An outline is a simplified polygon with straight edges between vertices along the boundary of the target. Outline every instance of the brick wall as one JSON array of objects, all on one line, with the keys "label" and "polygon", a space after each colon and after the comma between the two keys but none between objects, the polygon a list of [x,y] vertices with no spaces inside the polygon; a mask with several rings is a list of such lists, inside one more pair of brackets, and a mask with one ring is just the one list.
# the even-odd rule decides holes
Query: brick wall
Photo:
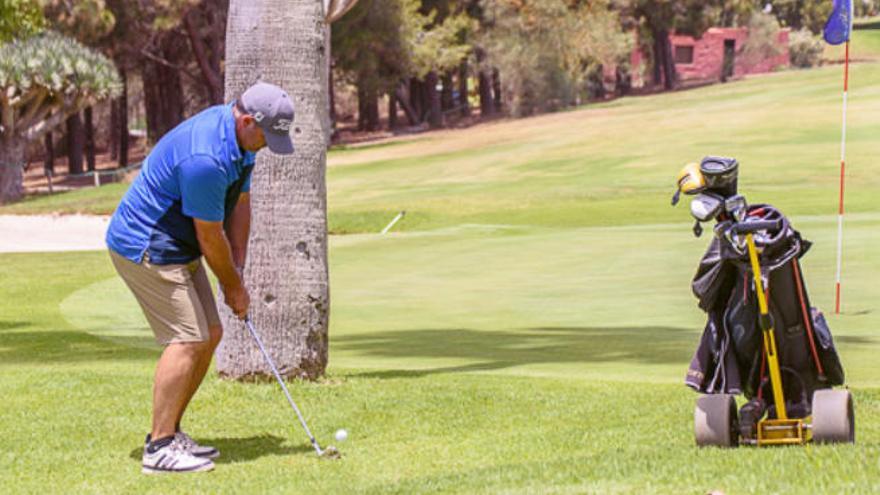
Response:
[{"label": "brick wall", "polygon": [[[676,69],[681,82],[712,81],[722,80],[725,54],[725,43],[733,43],[733,73],[729,76],[740,77],[749,74],[769,72],[781,67],[789,67],[789,30],[784,29],[779,32],[778,39],[780,54],[771,58],[751,62],[744,59],[741,52],[748,35],[747,28],[709,28],[700,39],[682,35],[670,35],[670,40],[673,46],[673,53],[678,52],[681,58],[676,64]],[[690,64],[684,61],[689,50],[693,55]]]}]

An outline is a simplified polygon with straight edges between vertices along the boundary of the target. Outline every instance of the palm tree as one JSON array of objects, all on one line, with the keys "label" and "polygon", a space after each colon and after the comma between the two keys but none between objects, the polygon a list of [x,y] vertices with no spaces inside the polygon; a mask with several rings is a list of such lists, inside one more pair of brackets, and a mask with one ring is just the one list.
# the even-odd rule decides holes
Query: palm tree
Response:
[{"label": "palm tree", "polygon": [[[329,22],[345,13],[354,2],[311,0],[231,0],[228,13],[226,48],[226,100],[230,101],[259,79],[279,85],[290,94],[295,106],[295,121],[292,129],[296,152],[289,156],[272,155],[269,151],[260,153],[253,176],[251,193],[252,219],[245,280],[251,294],[251,318],[284,376],[314,379],[324,374],[328,357],[329,291],[327,254],[326,186],[325,179],[327,139],[329,135],[328,82]],[[223,304],[225,334],[217,355],[217,367],[222,376],[238,379],[270,374],[261,355],[244,328]]]}]

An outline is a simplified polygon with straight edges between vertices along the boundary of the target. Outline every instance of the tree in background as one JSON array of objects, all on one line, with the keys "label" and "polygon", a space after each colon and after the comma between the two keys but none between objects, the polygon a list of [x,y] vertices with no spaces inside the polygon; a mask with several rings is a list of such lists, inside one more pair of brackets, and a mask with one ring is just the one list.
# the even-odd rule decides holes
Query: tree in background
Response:
[{"label": "tree in background", "polygon": [[763,9],[765,3],[760,0],[721,0],[720,5],[717,6],[718,11],[715,24],[721,27],[736,27],[746,25],[752,17],[752,14]]},{"label": "tree in background", "polygon": [[[51,29],[88,46],[98,46],[101,40],[113,30],[116,20],[112,12],[106,8],[104,0],[43,0],[43,13]],[[92,106],[83,109],[82,115],[78,112],[67,118],[66,125],[66,148],[70,173],[74,174],[83,172],[83,157],[85,153],[89,171],[95,169],[95,132]],[[51,142],[47,141],[47,154],[52,155]]]},{"label": "tree in background", "polygon": [[[773,13],[783,27],[789,27],[794,30],[807,29],[817,35],[822,29],[831,11],[833,3],[828,0],[773,0],[771,3]],[[856,4],[861,0],[856,0]]]},{"label": "tree in background", "polygon": [[424,86],[427,96],[424,101],[426,107],[424,112],[432,129],[442,127],[443,118],[440,94],[437,88],[440,82],[439,74],[457,69],[464,58],[469,55],[471,48],[465,41],[468,33],[472,28],[472,22],[464,12],[451,13],[441,16],[437,9],[433,8],[426,13],[422,12],[419,0],[403,0],[404,13],[404,23],[401,27],[410,57],[412,75],[417,79],[424,80]]},{"label": "tree in background", "polygon": [[484,15],[491,20],[481,34],[481,44],[485,50],[488,63],[499,69],[505,104],[513,115],[517,116],[574,105],[586,96],[588,75],[605,67],[614,67],[629,55],[632,38],[622,31],[619,16],[609,9],[609,3],[602,1],[584,2],[572,5],[563,0],[530,1],[510,0],[492,0],[483,3]]},{"label": "tree in background", "polygon": [[[335,66],[345,79],[357,86],[359,103],[359,130],[378,130],[378,99],[381,94],[389,94],[391,114],[396,113],[396,102],[402,104],[412,125],[427,119],[434,128],[442,125],[442,114],[436,89],[440,73],[456,69],[471,49],[464,41],[464,34],[471,22],[465,14],[457,13],[440,16],[434,7],[423,13],[423,4],[418,0],[361,0],[333,29],[332,41]],[[408,88],[401,87],[401,82],[411,78],[422,84],[410,84]]]},{"label": "tree in background", "polygon": [[102,99],[114,96],[120,91],[120,82],[114,66],[108,59],[74,41],[53,33],[46,33],[0,46],[0,204],[18,199],[23,195],[22,170],[25,160],[25,148],[28,142],[39,138],[62,123],[70,116]]},{"label": "tree in background", "polygon": [[410,74],[410,61],[403,30],[405,12],[401,0],[360,0],[356,6],[333,27],[332,34],[332,52],[335,62],[334,66],[346,82],[356,86],[358,98],[358,130],[376,131],[379,127],[378,98],[383,93],[394,93],[402,80]]},{"label": "tree in background", "polygon": [[[143,82],[148,140],[154,142],[194,111],[223,101],[223,59],[225,48],[225,29],[228,0],[166,0],[160,1],[100,0],[65,0],[73,3],[103,1],[116,20],[116,27],[96,43],[97,47],[112,56],[124,78],[133,73],[139,73]],[[123,122],[127,121],[125,103],[121,101],[116,104],[114,127],[124,132]]]},{"label": "tree in background", "polygon": [[5,43],[17,38],[26,38],[42,31],[45,25],[45,20],[43,16],[40,4],[35,0],[3,0],[0,4],[0,43]]}]

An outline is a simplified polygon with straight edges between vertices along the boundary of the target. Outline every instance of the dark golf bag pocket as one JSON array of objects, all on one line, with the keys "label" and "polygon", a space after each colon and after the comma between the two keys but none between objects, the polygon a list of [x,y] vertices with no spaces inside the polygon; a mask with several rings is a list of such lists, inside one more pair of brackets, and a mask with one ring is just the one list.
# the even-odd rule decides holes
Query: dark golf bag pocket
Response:
[{"label": "dark golf bag pocket", "polygon": [[828,385],[843,385],[845,378],[844,371],[840,359],[833,342],[830,329],[822,312],[818,308],[812,307],[811,314],[815,336],[818,346],[817,350],[826,376]]}]

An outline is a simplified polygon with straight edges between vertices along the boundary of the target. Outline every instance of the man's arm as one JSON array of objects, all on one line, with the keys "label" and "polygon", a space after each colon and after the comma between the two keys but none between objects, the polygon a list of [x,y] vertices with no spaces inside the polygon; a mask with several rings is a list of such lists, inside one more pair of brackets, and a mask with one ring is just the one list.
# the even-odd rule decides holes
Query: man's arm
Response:
[{"label": "man's arm", "polygon": [[240,193],[239,198],[231,214],[225,231],[231,247],[232,260],[240,275],[245,265],[250,228],[251,214],[251,209],[249,197],[249,193]]},{"label": "man's arm", "polygon": [[223,223],[199,220],[194,218],[195,229],[200,248],[211,269],[218,278],[224,293],[225,301],[237,316],[243,318],[247,313],[250,300],[246,289],[233,261],[233,251],[223,229]]}]

